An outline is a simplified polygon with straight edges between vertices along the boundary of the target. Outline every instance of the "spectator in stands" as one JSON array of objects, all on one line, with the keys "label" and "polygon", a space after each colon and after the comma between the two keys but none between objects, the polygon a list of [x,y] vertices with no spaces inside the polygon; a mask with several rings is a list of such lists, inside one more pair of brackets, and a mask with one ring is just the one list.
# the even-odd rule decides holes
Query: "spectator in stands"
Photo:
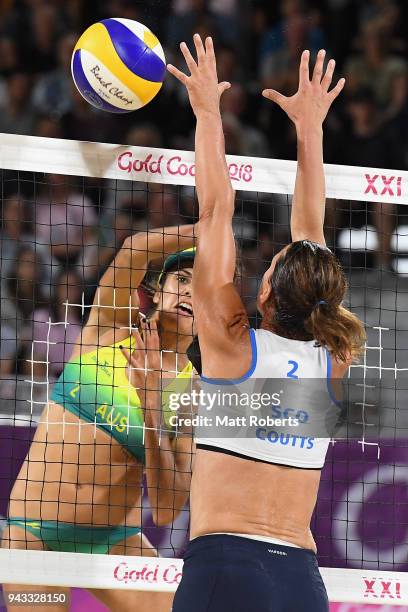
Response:
[{"label": "spectator in stands", "polygon": [[69,2],[64,2],[62,7],[64,22],[69,24],[69,29],[72,29],[76,31],[81,32],[85,29],[84,22],[85,13],[87,8],[92,12],[94,11],[94,6],[87,7],[88,3],[84,0],[69,0]]},{"label": "spectator in stands", "polygon": [[63,368],[64,363],[70,359],[73,348],[82,329],[81,310],[78,305],[82,303],[82,291],[83,279],[72,268],[65,271],[61,271],[55,281],[50,307],[36,309],[33,314],[34,329],[33,333],[34,347],[34,357],[36,361],[46,361],[48,365],[49,378],[54,379],[59,376]]},{"label": "spectator in stands", "polygon": [[13,194],[3,199],[2,208],[2,227],[0,233],[0,254],[1,268],[0,291],[1,298],[0,303],[0,313],[2,322],[15,327],[15,317],[16,317],[14,300],[10,299],[9,293],[7,289],[7,283],[12,278],[12,274],[16,267],[20,247],[24,244],[29,245],[34,245],[34,237],[32,231],[32,216],[28,203],[21,198],[19,194]]},{"label": "spectator in stands", "polygon": [[83,193],[71,185],[69,178],[58,175],[48,175],[47,182],[43,185],[42,192],[36,203],[35,220],[36,239],[41,244],[49,245],[53,256],[56,260],[65,265],[79,263],[84,266],[84,272],[86,273],[86,261],[91,252],[97,248],[97,240],[95,234],[95,229],[97,225],[97,216],[95,208],[91,200]]},{"label": "spectator in stands", "polygon": [[55,69],[56,65],[56,42],[61,34],[63,26],[61,22],[62,18],[62,12],[58,11],[58,7],[49,2],[37,2],[31,4],[27,28],[24,33],[25,39],[25,45],[27,49],[27,57],[24,59],[35,73],[46,72]]},{"label": "spectator in stands", "polygon": [[[6,320],[7,326],[13,330],[17,349],[16,354],[20,351],[23,345],[31,345],[33,338],[33,327],[32,322],[33,314],[36,308],[44,307],[48,302],[46,294],[47,288],[44,278],[42,265],[43,261],[39,253],[30,244],[19,246],[13,265],[6,283],[5,290],[7,299],[14,307],[13,315]],[[8,341],[12,340],[13,336],[8,335]]]},{"label": "spectator in stands", "polygon": [[48,115],[39,115],[37,119],[35,126],[34,135],[37,136],[47,138],[62,138],[64,134],[63,133],[61,123]]},{"label": "spectator in stands", "polygon": [[240,146],[234,151],[234,147],[229,147],[227,152],[250,156],[265,157],[269,156],[269,148],[267,140],[262,132],[255,127],[247,124],[243,120],[247,103],[247,95],[244,87],[239,83],[233,83],[233,86],[223,96],[221,102],[221,108],[223,115],[224,126],[227,126],[227,132],[235,128],[239,133],[238,138],[240,142]]},{"label": "spectator in stands", "polygon": [[104,5],[104,13],[109,17],[116,16],[120,15],[120,17],[134,20],[139,21],[143,21],[142,12],[142,3],[138,3],[133,0],[107,0],[103,3]]},{"label": "spectator in stands", "polygon": [[32,211],[27,201],[22,198],[19,194],[15,193],[8,197],[4,197],[2,201],[2,210],[1,219],[2,225],[0,233],[1,264],[2,278],[4,279],[8,278],[10,269],[13,267],[16,260],[16,254],[21,243],[33,244],[34,239],[33,234],[32,215]]},{"label": "spectator in stands", "polygon": [[[116,133],[114,129],[116,120],[113,119],[109,113],[95,109],[86,101],[78,91],[72,80],[71,85],[71,100],[70,109],[61,119],[61,123],[65,136],[72,139],[84,141],[111,142],[114,133]],[[113,138],[113,141],[117,140]]]},{"label": "spectator in stands", "polygon": [[[239,9],[238,0],[210,0],[208,4],[210,8],[214,13],[224,15],[230,15],[234,16]],[[173,10],[175,14],[183,14],[187,12],[195,4],[190,0],[173,0]]]},{"label": "spectator in stands", "polygon": [[5,95],[0,108],[0,132],[27,135],[32,134],[35,122],[35,115],[31,101],[31,89],[32,83],[31,78],[27,73],[19,72],[14,72],[7,79],[7,87]]},{"label": "spectator in stands", "polygon": [[[4,194],[2,205],[0,240],[1,284],[3,289],[17,263],[17,255],[21,246],[31,246],[38,254],[41,259],[42,267],[42,276],[46,285],[51,283],[53,276],[58,272],[58,262],[50,256],[48,243],[42,243],[36,239],[35,230],[35,214],[33,205],[29,198],[21,193]],[[7,292],[2,293],[2,316],[5,317],[9,309],[6,305],[5,296]],[[14,314],[14,307],[11,312]]]},{"label": "spectator in stands", "polygon": [[[297,0],[283,0],[282,5],[283,20],[269,33],[271,39],[270,44],[261,43],[260,63],[258,72],[261,83],[261,88],[271,88],[279,91],[286,95],[291,95],[297,90],[299,75],[299,57],[302,50],[306,48],[311,49],[313,62],[313,56],[321,44],[320,37],[311,27],[310,19],[303,9],[302,3]],[[296,134],[293,124],[286,122],[283,118],[283,114],[277,105],[267,105],[263,100],[259,114],[264,128],[270,139],[270,145],[275,155],[288,159],[296,159]],[[318,39],[320,44],[310,44],[314,38]],[[265,34],[265,41],[269,40]]]},{"label": "spectator in stands", "polygon": [[0,378],[6,378],[14,373],[15,369],[15,363],[18,347],[15,327],[8,323],[1,321],[0,326]]},{"label": "spectator in stands", "polygon": [[[21,345],[16,361],[16,368],[17,380],[14,392],[9,399],[17,397],[19,401],[23,400],[27,407],[27,403],[31,405],[30,412],[41,412],[38,407],[47,402],[49,395],[49,389],[43,383],[51,380],[50,379],[46,361],[41,359],[37,360],[32,358],[32,347],[27,343]],[[35,401],[34,405],[31,403]]]},{"label": "spectator in stands", "polygon": [[[337,153],[339,161],[344,164],[380,168],[396,168],[401,167],[400,153],[403,146],[398,131],[391,125],[382,126],[380,113],[373,91],[368,88],[362,88],[349,98],[347,106],[347,111],[350,118],[350,129],[335,136],[335,142],[333,146],[337,146]],[[372,218],[377,231],[379,246],[376,256],[378,266],[389,270],[391,258],[390,244],[395,222],[395,206],[387,203],[385,208],[381,203],[367,204],[369,214]],[[342,213],[334,202],[329,202],[327,209],[327,227],[333,228],[342,226]],[[361,207],[361,203],[354,203],[353,208]]]},{"label": "spectator in stands", "polygon": [[16,41],[12,37],[8,36],[2,36],[0,39],[0,74],[3,76],[8,76],[13,73],[17,71],[19,62]]},{"label": "spectator in stands", "polygon": [[389,125],[383,125],[381,119],[381,110],[376,101],[375,93],[371,87],[362,87],[349,96],[346,106],[346,110],[351,126],[351,130],[346,130],[336,136],[337,155],[339,162],[347,165],[364,166],[377,168],[381,167],[390,168],[402,168],[404,163],[400,156],[403,145],[397,130]]},{"label": "spectator in stands", "polygon": [[184,221],[180,214],[179,202],[176,193],[171,187],[156,185],[149,185],[148,227],[150,228],[171,226],[174,225],[183,225]]},{"label": "spectator in stands", "polygon": [[407,48],[407,44],[405,30],[405,16],[403,13],[402,6],[391,0],[382,0],[376,4],[378,5],[382,5],[382,9],[380,12],[378,19],[384,29],[386,36],[389,41],[392,52],[406,54]]},{"label": "spectator in stands", "polygon": [[48,115],[58,119],[71,110],[73,90],[72,89],[71,62],[72,52],[77,40],[78,36],[74,34],[70,33],[65,35],[57,42],[57,53],[58,65],[56,69],[50,72],[47,72],[39,78],[33,92],[33,103],[36,110],[39,114]]},{"label": "spectator in stands", "polygon": [[44,279],[42,271],[42,263],[41,256],[35,251],[35,246],[28,244],[21,244],[18,249],[14,262],[7,281],[7,288],[10,299],[14,301],[17,311],[17,317],[29,323],[30,317],[34,310],[47,302],[44,291]]},{"label": "spectator in stands", "polygon": [[128,132],[126,138],[126,144],[136,146],[158,148],[163,147],[161,132],[152,124],[148,123],[144,123],[133,126]]},{"label": "spectator in stands", "polygon": [[243,67],[239,61],[239,56],[233,47],[223,45],[217,52],[217,72],[220,81],[239,82],[244,82]]},{"label": "spectator in stands", "polygon": [[129,198],[128,200],[123,202],[121,207],[117,210],[111,219],[111,225],[114,231],[113,244],[112,244],[116,249],[120,249],[125,239],[137,232],[145,232],[147,229],[147,223],[146,208],[141,199],[138,203],[134,198]]},{"label": "spectator in stands", "polygon": [[181,40],[191,41],[191,34],[196,32],[202,34],[205,30],[209,34],[213,34],[218,44],[227,44],[236,45],[239,40],[239,26],[237,17],[238,13],[227,12],[218,10],[216,13],[213,9],[215,4],[210,5],[206,0],[190,0],[176,6],[177,12],[172,14],[168,20],[167,43],[175,49]]},{"label": "spectator in stands", "polygon": [[325,0],[324,7],[325,7],[324,22],[324,30],[331,53],[336,58],[337,66],[342,70],[345,60],[348,56],[350,48],[350,42],[359,29],[359,25],[356,19],[356,5],[362,4],[362,1],[355,3],[348,0]]},{"label": "spectator in stands", "polygon": [[[291,94],[295,91],[298,81],[298,67],[299,57],[301,50],[308,47],[309,23],[306,16],[301,13],[290,18],[290,24],[283,32],[283,40],[281,45],[271,49],[268,53],[264,53],[260,65],[260,71],[259,75],[262,83],[262,87],[271,88],[281,91],[287,94]],[[316,51],[312,49],[312,55]]]},{"label": "spectator in stands", "polygon": [[127,195],[127,199],[122,199],[122,202],[113,208],[106,209],[100,221],[101,239],[94,264],[96,279],[97,281],[102,276],[107,266],[113,259],[127,237],[139,231],[147,232],[147,227],[146,194],[141,191],[137,192],[132,192],[130,196],[128,190]]},{"label": "spectator in stands", "polygon": [[348,91],[354,92],[361,87],[372,87],[375,99],[381,110],[381,121],[384,123],[394,118],[400,114],[407,100],[408,85],[407,81],[408,67],[407,61],[401,57],[392,54],[389,48],[390,42],[387,36],[387,32],[378,22],[368,22],[361,34],[361,41],[362,53],[351,56],[347,63],[345,71],[347,82]]},{"label": "spectator in stands", "polygon": [[[313,55],[321,48],[325,46],[324,34],[313,18],[310,10],[306,10],[306,7],[302,0],[281,0],[280,6],[281,20],[262,36],[259,46],[260,64],[260,75],[265,87],[269,87],[268,83],[276,83],[270,87],[286,91],[288,77],[298,60],[301,51],[305,48],[309,49]],[[293,90],[293,83],[289,89]]]},{"label": "spectator in stands", "polygon": [[363,27],[370,23],[375,22],[382,25],[390,38],[390,42],[394,50],[398,48],[403,49],[405,45],[398,35],[401,17],[401,7],[393,0],[361,0],[357,6],[360,27]]}]

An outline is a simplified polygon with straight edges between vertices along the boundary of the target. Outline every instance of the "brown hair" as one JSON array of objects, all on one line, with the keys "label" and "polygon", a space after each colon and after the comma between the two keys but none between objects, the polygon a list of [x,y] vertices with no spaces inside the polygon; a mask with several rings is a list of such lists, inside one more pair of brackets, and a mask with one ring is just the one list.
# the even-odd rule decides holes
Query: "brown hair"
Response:
[{"label": "brown hair", "polygon": [[362,322],[352,313],[341,305],[347,290],[347,282],[341,264],[332,252],[327,248],[307,240],[303,240],[291,244],[277,263],[271,279],[273,307],[274,309],[272,325],[281,335],[291,338],[303,340],[316,340],[319,345],[327,348],[334,357],[343,362],[347,362],[360,356],[363,351],[366,337]]}]

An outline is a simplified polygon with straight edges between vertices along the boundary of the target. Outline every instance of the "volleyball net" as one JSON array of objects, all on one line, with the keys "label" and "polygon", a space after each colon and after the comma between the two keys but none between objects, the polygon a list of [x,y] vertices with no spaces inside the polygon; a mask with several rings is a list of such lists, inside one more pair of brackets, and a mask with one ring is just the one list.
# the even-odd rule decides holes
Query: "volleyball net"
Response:
[{"label": "volleyball net", "polygon": [[[69,418],[58,420],[44,409],[65,363],[71,358],[97,295],[99,281],[128,236],[162,227],[178,227],[197,222],[198,210],[195,194],[194,153],[1,134],[0,161],[2,183],[0,401],[0,512],[4,529],[0,563],[0,583],[43,585],[69,587],[175,591],[182,573],[181,558],[188,539],[188,504],[173,509],[173,520],[159,527],[155,525],[144,473],[130,477],[125,484],[115,481],[114,470],[121,461],[112,445],[101,464],[97,449],[97,418],[81,423],[76,439],[68,432],[74,425]],[[347,305],[365,322],[368,339],[362,362],[351,367],[349,379],[357,379],[350,400],[364,428],[359,440],[332,440],[323,472],[312,528],[330,601],[408,605],[408,413],[405,399],[408,377],[408,172],[326,165],[327,198],[326,233],[328,244],[341,259],[349,281]],[[230,176],[237,195],[234,229],[242,265],[236,280],[253,326],[257,326],[256,296],[260,279],[275,253],[289,242],[290,205],[295,183],[296,162],[228,156]],[[133,537],[107,556],[96,545],[86,554],[74,534],[70,553],[53,541],[54,550],[31,550],[35,525],[28,534],[28,524],[16,531],[20,543],[8,546],[6,520],[11,491],[20,491],[20,517],[48,521],[47,504],[55,504],[57,520],[85,525],[83,507],[90,504],[98,517],[100,485],[112,489],[109,504],[125,526],[141,525],[143,533],[161,557],[149,557]],[[28,467],[20,471],[34,435],[45,422],[47,435],[39,441],[35,462],[42,462],[56,441],[67,451],[67,469],[45,489],[37,482],[36,498],[27,499],[24,492],[33,485]],[[169,253],[164,251],[148,270],[139,292],[140,311],[149,313],[162,264]],[[363,434],[368,413],[375,411],[389,434],[382,440]],[[88,466],[86,482],[94,492],[90,499],[80,499],[78,469]],[[110,429],[122,427],[105,405],[104,417]],[[65,497],[61,487],[67,484],[76,496]],[[104,526],[116,527],[118,523],[108,519]],[[21,486],[13,489],[18,473]],[[105,434],[101,446],[110,444]],[[36,502],[36,516],[29,516]]]}]

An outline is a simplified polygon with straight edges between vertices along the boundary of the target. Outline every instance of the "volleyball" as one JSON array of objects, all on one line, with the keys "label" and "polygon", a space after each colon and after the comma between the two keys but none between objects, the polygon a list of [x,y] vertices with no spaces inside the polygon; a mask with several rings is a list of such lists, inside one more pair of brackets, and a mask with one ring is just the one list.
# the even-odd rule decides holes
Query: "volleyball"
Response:
[{"label": "volleyball", "polygon": [[157,37],[145,26],[137,21],[121,18],[108,18],[92,25],[81,35],[73,51],[71,66],[72,74],[76,87],[84,98],[95,107],[114,113],[126,113],[142,108],[156,96],[162,86],[166,70],[166,64],[163,49]]}]

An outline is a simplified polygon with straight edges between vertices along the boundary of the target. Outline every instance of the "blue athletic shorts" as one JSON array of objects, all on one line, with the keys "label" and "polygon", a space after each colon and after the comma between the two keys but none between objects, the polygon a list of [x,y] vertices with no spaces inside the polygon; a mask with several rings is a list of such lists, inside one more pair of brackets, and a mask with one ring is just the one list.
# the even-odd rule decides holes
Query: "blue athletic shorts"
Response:
[{"label": "blue athletic shorts", "polygon": [[329,612],[329,603],[325,587],[319,571],[316,556],[313,551],[268,543],[241,537],[225,535],[209,535],[194,539],[188,546],[185,558],[182,579],[175,596],[172,612]]}]

